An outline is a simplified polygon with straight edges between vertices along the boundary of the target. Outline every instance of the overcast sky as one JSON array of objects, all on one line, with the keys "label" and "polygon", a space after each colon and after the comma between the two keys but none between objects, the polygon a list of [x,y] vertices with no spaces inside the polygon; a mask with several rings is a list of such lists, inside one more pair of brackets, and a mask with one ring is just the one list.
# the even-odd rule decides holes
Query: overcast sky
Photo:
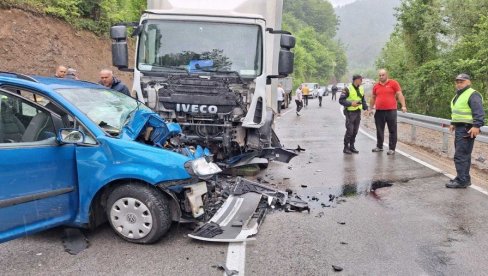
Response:
[{"label": "overcast sky", "polygon": [[329,0],[334,7],[341,6],[357,1],[355,0]]}]

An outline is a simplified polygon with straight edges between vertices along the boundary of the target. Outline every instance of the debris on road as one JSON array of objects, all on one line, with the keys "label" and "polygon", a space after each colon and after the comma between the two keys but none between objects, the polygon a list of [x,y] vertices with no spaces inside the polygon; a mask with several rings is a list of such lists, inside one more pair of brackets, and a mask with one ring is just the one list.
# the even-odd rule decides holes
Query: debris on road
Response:
[{"label": "debris on road", "polygon": [[209,221],[196,229],[193,233],[188,235],[192,238],[206,241],[223,242],[238,242],[247,240],[256,234],[269,209],[273,209],[277,207],[281,208],[288,212],[294,211],[299,212],[306,210],[310,211],[308,203],[302,200],[297,196],[292,196],[292,191],[283,191],[252,181],[239,177],[234,179],[230,178],[225,178],[214,181],[209,184],[209,195],[207,199],[206,214],[213,214]]},{"label": "debris on road", "polygon": [[88,240],[80,229],[76,228],[65,228],[64,230],[64,234],[62,238],[63,245],[65,249],[65,251],[72,255],[76,255],[84,250],[89,247],[89,242]]},{"label": "debris on road", "polygon": [[235,270],[232,270],[228,269],[226,265],[221,263],[217,265],[217,269],[218,268],[224,271],[227,276],[231,276],[239,274],[239,272]]},{"label": "debris on road", "polygon": [[334,271],[339,272],[343,270],[343,268],[339,266],[335,265],[332,265],[332,269],[333,267]]},{"label": "debris on road", "polygon": [[343,221],[339,222],[338,223],[338,224],[345,225],[347,223],[345,222],[341,222]]},{"label": "debris on road", "polygon": [[303,188],[307,188],[309,186],[302,184],[301,187]]}]

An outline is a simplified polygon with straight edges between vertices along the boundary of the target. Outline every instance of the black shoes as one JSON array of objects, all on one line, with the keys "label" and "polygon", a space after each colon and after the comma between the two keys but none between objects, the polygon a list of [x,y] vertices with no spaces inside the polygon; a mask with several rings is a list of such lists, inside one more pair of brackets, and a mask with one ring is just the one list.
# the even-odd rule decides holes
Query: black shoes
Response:
[{"label": "black shoes", "polygon": [[344,147],[343,152],[345,154],[352,154],[352,152],[350,148],[348,147]]},{"label": "black shoes", "polygon": [[350,147],[350,151],[353,153],[358,154],[359,152],[352,144]]},{"label": "black shoes", "polygon": [[448,188],[452,188],[454,189],[461,188],[466,188],[471,185],[471,182],[469,181],[463,183],[456,179],[452,179],[454,180],[450,180],[445,186]]},{"label": "black shoes", "polygon": [[377,148],[372,149],[372,152],[381,152],[384,150],[381,148],[375,147]]}]

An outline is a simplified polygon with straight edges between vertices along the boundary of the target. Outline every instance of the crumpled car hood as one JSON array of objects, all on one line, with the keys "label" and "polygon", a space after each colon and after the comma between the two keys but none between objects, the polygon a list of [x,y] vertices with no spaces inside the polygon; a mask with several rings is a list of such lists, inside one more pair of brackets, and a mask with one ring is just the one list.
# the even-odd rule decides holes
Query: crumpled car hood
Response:
[{"label": "crumpled car hood", "polygon": [[147,138],[153,142],[157,146],[163,147],[167,140],[172,137],[176,135],[181,134],[181,128],[179,124],[175,123],[167,123],[157,114],[153,112],[149,112],[145,110],[137,110],[134,114],[128,124],[123,127],[122,132],[120,136],[123,139],[135,140],[140,136],[142,132],[146,132],[147,128],[151,127],[152,130]]}]

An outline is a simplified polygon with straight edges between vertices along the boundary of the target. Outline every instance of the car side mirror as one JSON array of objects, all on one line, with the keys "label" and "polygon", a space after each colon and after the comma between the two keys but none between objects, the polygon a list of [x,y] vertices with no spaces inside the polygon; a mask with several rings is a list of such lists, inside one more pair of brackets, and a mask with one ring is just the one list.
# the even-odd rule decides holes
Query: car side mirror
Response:
[{"label": "car side mirror", "polygon": [[85,139],[85,137],[84,133],[78,130],[74,129],[60,129],[59,133],[57,138],[60,143],[65,144],[74,144],[83,143]]}]

